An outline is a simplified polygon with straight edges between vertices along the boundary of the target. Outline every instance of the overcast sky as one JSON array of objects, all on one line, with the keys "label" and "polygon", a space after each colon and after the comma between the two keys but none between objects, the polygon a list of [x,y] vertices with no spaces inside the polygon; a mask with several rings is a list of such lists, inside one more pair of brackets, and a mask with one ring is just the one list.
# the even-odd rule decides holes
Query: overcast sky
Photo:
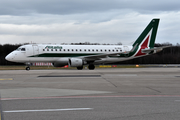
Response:
[{"label": "overcast sky", "polygon": [[13,44],[26,43],[72,43],[82,42],[101,43],[111,43],[115,44],[120,42],[124,44],[130,44],[135,41],[140,34],[148,24],[153,18],[160,18],[160,22],[156,39],[156,43],[164,43],[168,42],[173,44],[180,43],[180,1],[176,0],[109,0],[4,0],[0,2],[0,44],[4,44],[9,43]]}]

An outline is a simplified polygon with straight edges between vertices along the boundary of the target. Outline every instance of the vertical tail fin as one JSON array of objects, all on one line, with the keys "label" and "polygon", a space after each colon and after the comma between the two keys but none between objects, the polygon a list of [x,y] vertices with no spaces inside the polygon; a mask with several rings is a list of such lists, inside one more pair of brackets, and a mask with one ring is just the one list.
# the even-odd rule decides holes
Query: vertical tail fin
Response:
[{"label": "vertical tail fin", "polygon": [[161,19],[153,19],[144,30],[134,43],[133,46],[133,47],[137,46],[141,46],[145,48],[153,48],[154,46],[155,41],[158,27],[159,21]]},{"label": "vertical tail fin", "polygon": [[153,19],[144,30],[134,43],[133,45],[133,49],[130,51],[129,56],[139,57],[142,56],[149,54],[147,53],[142,52],[142,49],[149,49],[154,48],[154,45],[156,37],[158,27],[159,21],[159,19]]}]

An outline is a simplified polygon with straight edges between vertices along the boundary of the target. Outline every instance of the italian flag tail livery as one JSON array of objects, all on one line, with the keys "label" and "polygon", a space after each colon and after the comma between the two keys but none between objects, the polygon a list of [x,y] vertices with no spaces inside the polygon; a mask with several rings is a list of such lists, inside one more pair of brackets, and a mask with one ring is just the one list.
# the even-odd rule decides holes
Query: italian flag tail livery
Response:
[{"label": "italian flag tail livery", "polygon": [[[128,54],[132,57],[138,57],[146,55],[151,54],[151,51],[150,50],[154,48],[154,45],[155,41],[157,32],[159,21],[159,19],[153,19],[144,30],[134,43],[133,46],[133,50]],[[144,52],[146,51],[148,50],[148,52]]]}]

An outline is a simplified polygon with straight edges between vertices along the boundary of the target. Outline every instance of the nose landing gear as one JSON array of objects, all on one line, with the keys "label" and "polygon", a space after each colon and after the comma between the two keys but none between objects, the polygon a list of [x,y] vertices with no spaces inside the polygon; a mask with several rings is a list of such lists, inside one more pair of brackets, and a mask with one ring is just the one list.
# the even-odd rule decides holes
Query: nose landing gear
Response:
[{"label": "nose landing gear", "polygon": [[30,69],[29,65],[27,68],[26,66],[26,70],[29,71]]},{"label": "nose landing gear", "polygon": [[30,65],[31,67],[32,63],[26,63],[26,67],[27,65],[26,70],[29,71],[30,69]]}]

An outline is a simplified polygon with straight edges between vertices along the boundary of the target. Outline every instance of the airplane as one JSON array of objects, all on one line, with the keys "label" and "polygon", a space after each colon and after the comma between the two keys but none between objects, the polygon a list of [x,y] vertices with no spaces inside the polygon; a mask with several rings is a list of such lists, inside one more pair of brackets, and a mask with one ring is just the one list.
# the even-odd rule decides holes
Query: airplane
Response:
[{"label": "airplane", "polygon": [[21,63],[25,63],[27,65],[26,70],[30,70],[30,66],[32,63],[39,62],[48,62],[52,63],[54,67],[62,67],[66,65],[68,65],[71,67],[77,67],[78,71],[83,69],[83,65],[88,65],[88,69],[90,70],[94,70],[96,64],[109,63],[124,61],[144,56],[153,54],[162,50],[166,47],[154,47],[157,31],[160,19],[152,19],[150,23],[148,25],[133,44],[131,46],[127,45],[72,45],[50,44],[30,44],[21,46],[16,50],[15,50],[6,56],[5,59],[9,61]]}]

